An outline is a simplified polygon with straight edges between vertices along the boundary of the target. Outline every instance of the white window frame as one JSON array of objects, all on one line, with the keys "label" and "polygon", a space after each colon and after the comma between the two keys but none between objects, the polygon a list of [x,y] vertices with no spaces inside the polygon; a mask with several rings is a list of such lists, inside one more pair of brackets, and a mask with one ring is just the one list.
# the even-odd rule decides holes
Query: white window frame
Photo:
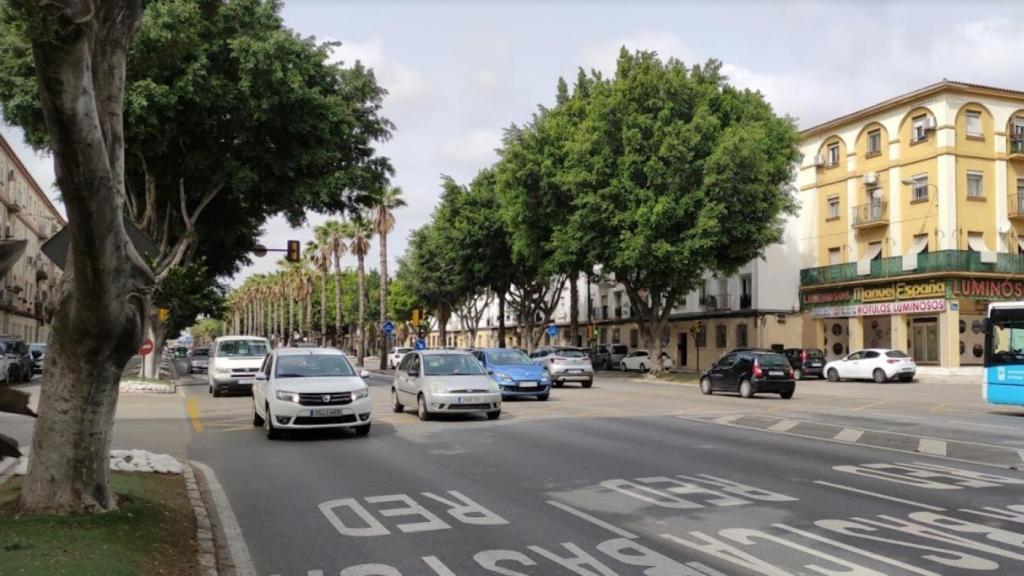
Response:
[{"label": "white window frame", "polygon": [[[966,196],[969,198],[984,198],[984,176],[983,172],[977,171],[968,171],[966,177],[967,177]],[[971,184],[973,178],[978,183],[976,193],[972,193],[972,189]]]},{"label": "white window frame", "polygon": [[[841,247],[832,247],[828,249],[829,259],[829,265],[835,265],[842,263]],[[833,263],[833,255],[837,256],[836,257]]]},{"label": "white window frame", "polygon": [[839,219],[840,215],[840,197],[837,195],[828,197],[827,202],[827,208],[826,219],[829,220]]},{"label": "white window frame", "polygon": [[[911,187],[912,191],[911,202],[923,202],[928,200],[928,179],[927,175],[917,175],[912,178],[913,183]],[[923,195],[918,193],[923,191]]]},{"label": "white window frame", "polygon": [[[982,120],[982,116],[980,111],[972,110],[965,111],[965,131],[967,136],[976,137],[983,137]],[[974,128],[972,131],[972,120],[974,120]]]},{"label": "white window frame", "polygon": [[833,142],[827,146],[827,156],[828,166],[837,166],[840,161],[840,150],[839,143]]},{"label": "white window frame", "polygon": [[[868,132],[867,149],[867,154],[881,154],[881,128],[877,128]],[[872,146],[873,139],[877,142],[877,146],[873,147]]]},{"label": "white window frame", "polygon": [[928,114],[923,114],[912,119],[912,142],[919,142],[927,139],[927,130],[925,126],[928,118]]}]

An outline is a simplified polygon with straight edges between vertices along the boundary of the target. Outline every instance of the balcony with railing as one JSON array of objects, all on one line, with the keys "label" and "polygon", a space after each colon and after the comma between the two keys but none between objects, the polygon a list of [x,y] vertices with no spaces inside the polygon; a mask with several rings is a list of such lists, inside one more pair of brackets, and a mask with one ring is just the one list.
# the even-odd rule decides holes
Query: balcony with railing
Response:
[{"label": "balcony with railing", "polygon": [[1020,136],[1010,136],[1008,146],[1009,158],[1012,160],[1024,160],[1024,137]]},{"label": "balcony with railing", "polygon": [[702,307],[705,311],[728,311],[734,309],[732,299],[730,293],[719,293],[721,294],[707,295],[704,296],[700,303]]},{"label": "balcony with railing", "polygon": [[1008,275],[1024,275],[1024,255],[999,252],[995,263],[982,263],[980,252],[960,250],[944,250],[917,254],[917,266],[911,270],[903,270],[903,256],[875,259],[870,262],[870,273],[865,275],[858,274],[857,263],[853,262],[819,267],[802,269],[800,274],[802,287],[877,278],[897,278],[934,273],[964,272],[969,273],[992,273]]},{"label": "balcony with railing", "polygon": [[852,226],[855,228],[868,228],[878,226],[885,226],[889,224],[889,219],[886,202],[880,200],[876,200],[868,203],[852,207]]},{"label": "balcony with railing", "polygon": [[1024,193],[1017,192],[1019,193],[1013,193],[1008,195],[1008,201],[1007,205],[1008,211],[1008,217],[1011,219],[1019,219],[1024,220]]}]

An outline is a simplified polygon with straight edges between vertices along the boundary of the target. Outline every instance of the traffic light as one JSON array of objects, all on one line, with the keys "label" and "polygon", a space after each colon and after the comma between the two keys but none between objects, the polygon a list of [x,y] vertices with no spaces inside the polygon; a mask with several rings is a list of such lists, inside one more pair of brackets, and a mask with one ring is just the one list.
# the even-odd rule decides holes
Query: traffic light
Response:
[{"label": "traffic light", "polygon": [[170,315],[170,310],[167,308],[158,308],[158,320],[161,322],[168,322]]},{"label": "traffic light", "polygon": [[301,253],[300,242],[297,240],[288,240],[287,245],[287,251],[286,260],[290,262],[299,262],[301,258]]},{"label": "traffic light", "polygon": [[413,309],[411,315],[411,324],[416,327],[418,327],[420,323],[420,309]]}]

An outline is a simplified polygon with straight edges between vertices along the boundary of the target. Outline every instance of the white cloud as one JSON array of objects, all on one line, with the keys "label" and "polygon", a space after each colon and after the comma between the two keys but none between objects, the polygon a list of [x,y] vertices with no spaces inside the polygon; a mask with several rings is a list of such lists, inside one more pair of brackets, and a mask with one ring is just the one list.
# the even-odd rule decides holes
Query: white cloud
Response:
[{"label": "white cloud", "polygon": [[487,69],[485,70],[477,70],[471,74],[471,81],[474,88],[485,95],[490,95],[498,92],[500,85],[499,77],[493,69]]},{"label": "white cloud", "polygon": [[502,134],[499,130],[483,129],[475,129],[448,139],[440,151],[441,158],[449,164],[453,164],[464,169],[481,169],[495,162],[498,157],[495,150],[500,146]]},{"label": "white cloud", "polygon": [[649,31],[585,47],[582,54],[582,65],[585,70],[595,69],[607,74],[614,71],[620,50],[624,45],[629,51],[642,50],[655,51],[663,59],[674,57],[690,64],[692,55],[684,46],[683,42],[674,34],[664,31]]},{"label": "white cloud", "polygon": [[418,71],[389,57],[385,52],[380,39],[373,39],[365,43],[351,42],[343,42],[341,46],[335,47],[332,52],[333,60],[342,62],[347,66],[359,61],[373,69],[378,83],[389,91],[384,106],[399,105],[421,101],[428,96],[428,86],[422,74]]}]

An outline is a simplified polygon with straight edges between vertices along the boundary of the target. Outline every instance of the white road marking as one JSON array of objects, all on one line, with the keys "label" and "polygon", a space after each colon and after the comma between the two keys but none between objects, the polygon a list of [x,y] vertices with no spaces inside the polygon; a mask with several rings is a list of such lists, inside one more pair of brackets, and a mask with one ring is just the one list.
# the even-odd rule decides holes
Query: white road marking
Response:
[{"label": "white road marking", "polygon": [[235,568],[235,576],[256,576],[256,572],[239,524],[224,490],[212,469],[203,463],[194,460],[190,463],[200,470],[204,477],[227,543],[230,556]]},{"label": "white road marking", "polygon": [[857,442],[864,433],[864,430],[852,428],[844,428],[832,438],[835,440],[845,442],[853,443]]},{"label": "white road marking", "polygon": [[1024,459],[1024,450],[1018,450],[1018,455],[1023,461]]},{"label": "white road marking", "polygon": [[797,426],[799,422],[795,420],[782,420],[767,429],[777,432],[785,432]]},{"label": "white road marking", "polygon": [[323,571],[321,570],[310,570],[307,572],[307,576],[323,576]]},{"label": "white road marking", "polygon": [[729,424],[743,417],[743,414],[731,414],[714,419],[714,422],[718,424]]},{"label": "white road marking", "polygon": [[918,452],[942,456],[947,456],[947,441],[928,438],[921,438],[918,445]]},{"label": "white road marking", "polygon": [[982,427],[1015,431],[1015,432],[1019,432],[1021,428],[1011,426],[988,424],[967,421],[955,420],[949,420],[946,422],[952,423],[963,424],[968,425],[974,427]]},{"label": "white road marking", "polygon": [[621,537],[628,539],[636,539],[639,537],[632,533],[570,506],[554,500],[548,500],[547,503],[553,506],[589,522],[597,526],[605,529]]},{"label": "white road marking", "polygon": [[823,481],[817,480],[813,483],[830,487],[879,498],[925,509],[938,512],[946,510],[943,508],[908,500],[886,495],[861,489],[844,485]]},{"label": "white road marking", "polygon": [[857,553],[877,561],[886,563],[911,572],[925,576],[940,576],[939,574],[925,569],[915,567],[900,561],[873,553],[871,551],[849,545],[814,533],[794,528],[784,524],[774,524],[774,526],[783,530],[814,540],[831,545],[846,551]]}]

